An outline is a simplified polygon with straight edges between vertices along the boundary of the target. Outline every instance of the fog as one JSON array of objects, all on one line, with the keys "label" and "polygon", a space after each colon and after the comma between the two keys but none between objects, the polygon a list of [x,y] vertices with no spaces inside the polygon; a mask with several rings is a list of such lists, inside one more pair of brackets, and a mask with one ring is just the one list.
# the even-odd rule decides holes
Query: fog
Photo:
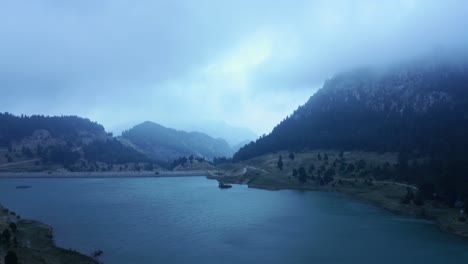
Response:
[{"label": "fog", "polygon": [[284,1],[248,0],[226,1],[205,0],[189,1],[156,1],[92,0],[70,1],[44,0],[40,1],[0,0],[0,110],[19,114],[78,115],[100,122],[109,130],[117,133],[131,125],[147,120],[178,128],[196,127],[200,124],[223,123],[238,127],[248,127],[258,135],[269,132],[281,120],[309,98],[327,78],[338,72],[367,65],[389,63],[414,57],[439,50],[451,50],[468,46],[468,0],[424,0]]}]

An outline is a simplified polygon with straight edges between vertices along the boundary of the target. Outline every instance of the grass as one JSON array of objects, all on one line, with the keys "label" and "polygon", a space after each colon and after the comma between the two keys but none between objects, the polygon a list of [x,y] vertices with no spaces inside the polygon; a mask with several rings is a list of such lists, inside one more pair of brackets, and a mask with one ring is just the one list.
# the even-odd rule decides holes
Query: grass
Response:
[{"label": "grass", "polygon": [[[322,166],[325,171],[333,167],[338,175],[344,177],[357,177],[361,171],[367,171],[378,166],[383,167],[387,162],[391,167],[397,164],[397,153],[383,153],[355,151],[344,152],[341,158],[339,151],[321,150],[313,150],[315,151],[299,152],[295,152],[295,159],[289,159],[289,152],[283,151],[267,154],[239,163],[247,165],[261,168],[273,173],[285,174],[292,173],[293,169],[298,169],[303,166],[307,172],[312,164],[315,168],[315,174]],[[340,167],[343,162],[346,166],[352,164],[356,167],[361,160],[365,160],[365,164],[364,168],[348,173],[340,172]],[[281,170],[276,166],[280,155],[282,156],[283,164],[283,170]],[[328,156],[328,160],[325,160],[325,156]],[[321,159],[317,158],[320,154]]]},{"label": "grass", "polygon": [[32,163],[12,164],[14,165],[4,167],[0,167],[0,172],[39,172],[51,170],[55,170],[61,168],[60,166],[56,165],[35,165],[33,161]]}]

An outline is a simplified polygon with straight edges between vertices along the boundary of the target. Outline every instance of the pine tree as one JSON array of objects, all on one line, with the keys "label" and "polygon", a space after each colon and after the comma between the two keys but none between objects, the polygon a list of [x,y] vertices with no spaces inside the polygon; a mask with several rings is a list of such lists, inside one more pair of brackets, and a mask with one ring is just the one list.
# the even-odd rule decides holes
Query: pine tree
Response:
[{"label": "pine tree", "polygon": [[298,174],[298,173],[297,169],[293,169],[292,176],[296,177]]},{"label": "pine tree", "polygon": [[283,170],[283,165],[284,165],[282,160],[282,156],[280,155],[277,163],[277,167],[281,170]]},{"label": "pine tree", "polygon": [[304,167],[300,167],[298,171],[299,176],[299,180],[301,183],[305,183],[307,179],[307,174]]}]

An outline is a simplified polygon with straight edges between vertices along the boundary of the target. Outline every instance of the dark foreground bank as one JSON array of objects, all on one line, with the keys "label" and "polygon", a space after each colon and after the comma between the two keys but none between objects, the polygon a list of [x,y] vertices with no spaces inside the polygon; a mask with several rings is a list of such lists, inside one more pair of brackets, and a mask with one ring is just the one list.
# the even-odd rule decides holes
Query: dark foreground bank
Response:
[{"label": "dark foreground bank", "polygon": [[86,256],[75,251],[63,249],[55,246],[51,227],[45,224],[36,221],[28,220],[22,220],[20,216],[0,205],[0,230],[1,234],[0,243],[0,263],[3,264],[6,256],[12,261],[12,259],[17,259],[17,263],[30,264],[93,264],[97,264],[98,261],[88,256]]}]

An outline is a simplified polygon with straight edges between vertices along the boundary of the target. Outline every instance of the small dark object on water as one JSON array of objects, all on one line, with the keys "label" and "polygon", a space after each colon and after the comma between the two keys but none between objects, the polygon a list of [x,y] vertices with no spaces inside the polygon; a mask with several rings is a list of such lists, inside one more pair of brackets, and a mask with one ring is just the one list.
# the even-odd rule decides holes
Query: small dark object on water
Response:
[{"label": "small dark object on water", "polygon": [[221,189],[227,189],[232,187],[233,186],[229,184],[225,184],[220,181],[219,182],[218,188],[219,187]]},{"label": "small dark object on water", "polygon": [[101,256],[103,253],[103,251],[102,250],[98,250],[92,253],[92,257],[96,258],[97,257]]},{"label": "small dark object on water", "polygon": [[157,171],[154,173],[157,175],[161,174]]},{"label": "small dark object on water", "polygon": [[19,185],[21,186],[16,186],[16,189],[27,189],[32,187],[28,185]]}]

